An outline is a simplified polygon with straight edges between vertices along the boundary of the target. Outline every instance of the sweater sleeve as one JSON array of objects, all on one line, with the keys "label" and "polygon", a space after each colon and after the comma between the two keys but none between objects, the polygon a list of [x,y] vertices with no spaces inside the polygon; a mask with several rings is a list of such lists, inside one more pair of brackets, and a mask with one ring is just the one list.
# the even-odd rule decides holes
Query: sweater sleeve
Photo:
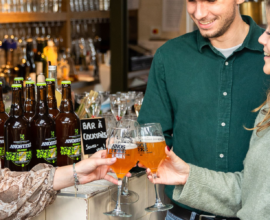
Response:
[{"label": "sweater sleeve", "polygon": [[190,164],[190,173],[187,182],[184,186],[176,186],[173,193],[173,199],[178,202],[186,205],[209,213],[213,213],[219,216],[232,217],[236,217],[236,213],[241,209],[241,183],[243,176],[243,172],[227,173],[213,171],[203,168],[198,167]]},{"label": "sweater sleeve", "polygon": [[0,172],[0,219],[25,219],[27,220],[38,215],[45,207],[53,202],[56,198],[57,192],[53,190],[53,181],[55,172],[55,168],[50,165],[44,164],[39,164],[30,171],[28,172],[12,172],[8,169],[2,169]]}]

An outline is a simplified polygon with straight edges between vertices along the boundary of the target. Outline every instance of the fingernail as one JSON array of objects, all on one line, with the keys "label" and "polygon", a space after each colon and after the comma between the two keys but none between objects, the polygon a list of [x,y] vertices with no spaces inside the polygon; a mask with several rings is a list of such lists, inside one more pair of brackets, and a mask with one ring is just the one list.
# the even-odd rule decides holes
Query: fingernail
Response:
[{"label": "fingernail", "polygon": [[166,147],[169,152],[171,150],[167,145]]},{"label": "fingernail", "polygon": [[111,162],[115,162],[116,160],[116,158],[111,158]]}]

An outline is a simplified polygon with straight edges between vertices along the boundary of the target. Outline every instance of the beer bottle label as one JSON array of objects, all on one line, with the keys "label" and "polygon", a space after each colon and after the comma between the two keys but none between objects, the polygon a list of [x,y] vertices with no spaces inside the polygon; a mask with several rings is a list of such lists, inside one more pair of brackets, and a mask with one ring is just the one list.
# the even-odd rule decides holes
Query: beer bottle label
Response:
[{"label": "beer bottle label", "polygon": [[57,159],[57,145],[56,147],[57,141],[55,135],[55,131],[51,131],[51,138],[46,138],[41,144],[41,149],[37,149],[36,152],[37,150],[36,154],[37,158],[42,159],[43,159],[49,163],[56,163]]},{"label": "beer bottle label", "polygon": [[7,148],[14,151],[10,152],[6,152],[6,160],[9,161],[10,161],[17,166],[23,167],[27,166],[30,162],[32,158],[32,151],[30,150],[32,145],[31,144],[30,140],[25,140],[24,137],[25,136],[24,134],[20,134],[20,141],[15,141]]},{"label": "beer bottle label", "polygon": [[66,146],[61,146],[60,149],[61,149],[60,153],[61,155],[65,155],[72,159],[73,160],[79,160],[81,157],[81,138],[79,134],[78,133],[78,129],[75,129],[75,134],[74,136],[70,136],[66,139],[64,145]]},{"label": "beer bottle label", "polygon": [[5,155],[4,139],[4,136],[0,136],[0,158],[4,157]]}]

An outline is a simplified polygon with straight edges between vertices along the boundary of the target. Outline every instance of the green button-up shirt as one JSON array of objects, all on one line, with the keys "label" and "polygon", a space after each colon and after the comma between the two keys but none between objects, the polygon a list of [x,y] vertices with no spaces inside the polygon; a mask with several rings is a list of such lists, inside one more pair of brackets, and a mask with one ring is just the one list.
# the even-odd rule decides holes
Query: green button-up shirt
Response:
[{"label": "green button-up shirt", "polygon": [[[138,121],[142,123],[157,122],[161,123],[166,140],[167,145],[172,146],[175,153],[184,160],[195,165],[217,171],[230,172],[241,171],[243,167],[243,161],[248,150],[250,137],[252,132],[245,130],[243,126],[252,128],[257,114],[250,112],[265,101],[270,78],[263,71],[264,59],[263,46],[258,43],[258,39],[264,31],[248,16],[243,16],[243,20],[250,25],[250,30],[241,47],[226,59],[218,50],[213,47],[208,39],[202,37],[199,31],[192,32],[171,40],[157,50],[152,65],[148,81],[146,94]],[[166,186],[165,190],[167,195],[172,199],[174,186]]]}]

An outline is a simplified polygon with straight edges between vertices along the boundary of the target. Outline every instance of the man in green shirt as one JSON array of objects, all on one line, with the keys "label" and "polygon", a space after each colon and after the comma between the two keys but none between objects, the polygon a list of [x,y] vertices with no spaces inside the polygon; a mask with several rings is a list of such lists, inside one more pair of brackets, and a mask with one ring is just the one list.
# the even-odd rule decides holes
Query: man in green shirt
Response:
[{"label": "man in green shirt", "polygon": [[[243,162],[248,149],[251,132],[244,129],[243,126],[252,128],[257,114],[250,112],[266,100],[266,92],[269,85],[269,76],[265,75],[263,71],[264,59],[263,46],[258,43],[258,39],[264,30],[258,26],[249,16],[240,16],[239,5],[245,0],[186,0],[188,12],[198,27],[198,30],[169,41],[156,51],[149,76],[146,94],[138,121],[142,123],[158,122],[162,126],[167,145],[173,148],[175,153],[188,163],[213,170],[227,172],[241,171],[243,167]],[[168,212],[166,219],[199,219],[199,215],[208,214],[183,205],[172,200],[174,208]],[[171,200],[174,186],[166,186],[165,191]]]}]

